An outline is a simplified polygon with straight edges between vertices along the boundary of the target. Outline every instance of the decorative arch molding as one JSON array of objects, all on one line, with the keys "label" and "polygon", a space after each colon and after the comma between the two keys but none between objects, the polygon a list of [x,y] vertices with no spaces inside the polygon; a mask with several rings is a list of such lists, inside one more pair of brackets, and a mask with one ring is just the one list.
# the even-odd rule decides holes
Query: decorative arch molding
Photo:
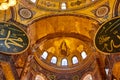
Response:
[{"label": "decorative arch molding", "polygon": [[77,13],[73,13],[65,12],[67,13],[62,12],[64,13],[51,14],[43,15],[33,19],[30,20],[32,21],[29,21],[27,25],[29,26],[34,23],[41,20],[52,17],[63,16],[73,16],[78,17],[87,18],[98,22],[98,24],[99,24],[103,21],[99,20],[93,16],[88,15],[84,14],[80,13],[82,14]]}]

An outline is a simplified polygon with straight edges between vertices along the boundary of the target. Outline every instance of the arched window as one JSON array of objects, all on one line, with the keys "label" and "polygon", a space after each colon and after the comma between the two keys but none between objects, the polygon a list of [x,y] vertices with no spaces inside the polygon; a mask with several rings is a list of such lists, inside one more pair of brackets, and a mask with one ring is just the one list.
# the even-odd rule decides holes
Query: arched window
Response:
[{"label": "arched window", "polygon": [[43,76],[41,75],[36,75],[35,80],[45,80]]},{"label": "arched window", "polygon": [[68,63],[67,59],[62,59],[62,66],[67,66],[68,64]]},{"label": "arched window", "polygon": [[66,3],[64,2],[62,3],[61,4],[61,8],[62,10],[66,10],[67,6],[66,8]]},{"label": "arched window", "polygon": [[36,3],[36,0],[30,0],[31,2]]},{"label": "arched window", "polygon": [[106,68],[105,71],[108,76],[109,71],[110,70]]},{"label": "arched window", "polygon": [[87,56],[87,55],[85,51],[84,50],[81,54],[81,55],[84,60]]},{"label": "arched window", "polygon": [[53,58],[52,56],[51,63],[56,64],[57,62],[57,58],[54,56]]},{"label": "arched window", "polygon": [[78,60],[76,56],[75,55],[72,59],[72,63],[75,64],[79,63],[78,62]]},{"label": "arched window", "polygon": [[45,50],[41,56],[43,59],[46,59],[48,55],[48,54]]},{"label": "arched window", "polygon": [[84,80],[93,80],[92,75],[91,74],[87,74],[83,79]]}]

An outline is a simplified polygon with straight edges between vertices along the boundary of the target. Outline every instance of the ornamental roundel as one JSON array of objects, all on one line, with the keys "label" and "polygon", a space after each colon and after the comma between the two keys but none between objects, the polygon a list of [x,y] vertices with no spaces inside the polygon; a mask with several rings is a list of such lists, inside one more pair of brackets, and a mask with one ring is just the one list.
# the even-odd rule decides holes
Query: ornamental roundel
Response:
[{"label": "ornamental roundel", "polygon": [[27,19],[29,19],[33,17],[33,14],[31,10],[26,8],[23,8],[19,9],[19,14],[22,18]]},{"label": "ornamental roundel", "polygon": [[109,7],[105,5],[100,7],[96,10],[96,12],[95,13],[97,17],[103,17],[107,15],[109,11]]}]

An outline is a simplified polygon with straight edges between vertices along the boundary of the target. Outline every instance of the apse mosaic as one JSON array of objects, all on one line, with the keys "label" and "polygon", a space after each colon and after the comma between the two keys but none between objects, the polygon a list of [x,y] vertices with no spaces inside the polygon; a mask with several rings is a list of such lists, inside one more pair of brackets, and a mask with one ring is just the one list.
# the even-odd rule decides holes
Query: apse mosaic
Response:
[{"label": "apse mosaic", "polygon": [[25,32],[21,29],[12,24],[8,23],[6,23],[2,22],[1,24],[0,22],[0,52],[7,54],[17,54],[24,51],[28,48],[29,42],[29,40]]},{"label": "apse mosaic", "polygon": [[[43,67],[48,70],[48,69],[52,71],[54,71],[58,70],[59,72],[63,72],[62,71],[71,69],[70,71],[74,71],[73,69],[79,69],[78,65],[79,66],[83,66],[84,65],[84,61],[85,61],[90,57],[92,56],[90,54],[92,50],[90,49],[91,43],[90,44],[90,39],[82,35],[74,33],[56,33],[54,34],[50,34],[38,40],[34,46],[34,50],[35,60]],[[89,45],[86,44],[89,43]],[[67,73],[69,73],[68,71]]]},{"label": "apse mosaic", "polygon": [[113,53],[120,52],[120,18],[119,17],[117,18],[111,19],[111,20],[103,24],[99,30],[98,31],[95,37],[95,45],[97,48],[99,50],[106,53]]}]

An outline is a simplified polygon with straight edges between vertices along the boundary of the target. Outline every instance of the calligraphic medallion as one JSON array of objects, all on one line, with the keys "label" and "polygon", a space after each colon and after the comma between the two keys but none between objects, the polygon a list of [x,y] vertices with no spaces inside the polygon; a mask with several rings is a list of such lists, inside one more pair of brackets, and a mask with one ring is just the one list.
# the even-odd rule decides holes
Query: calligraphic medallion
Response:
[{"label": "calligraphic medallion", "polygon": [[12,55],[17,54],[23,53],[28,47],[29,45],[29,39],[26,33],[24,32],[26,31],[24,31],[18,27],[16,25],[4,22],[1,22],[0,25],[0,52],[6,54],[14,54]]},{"label": "calligraphic medallion", "polygon": [[95,45],[97,48],[99,50],[106,53],[115,53],[120,52],[120,17],[116,17],[118,18],[114,18],[108,21],[101,26],[98,30],[95,37]]}]

